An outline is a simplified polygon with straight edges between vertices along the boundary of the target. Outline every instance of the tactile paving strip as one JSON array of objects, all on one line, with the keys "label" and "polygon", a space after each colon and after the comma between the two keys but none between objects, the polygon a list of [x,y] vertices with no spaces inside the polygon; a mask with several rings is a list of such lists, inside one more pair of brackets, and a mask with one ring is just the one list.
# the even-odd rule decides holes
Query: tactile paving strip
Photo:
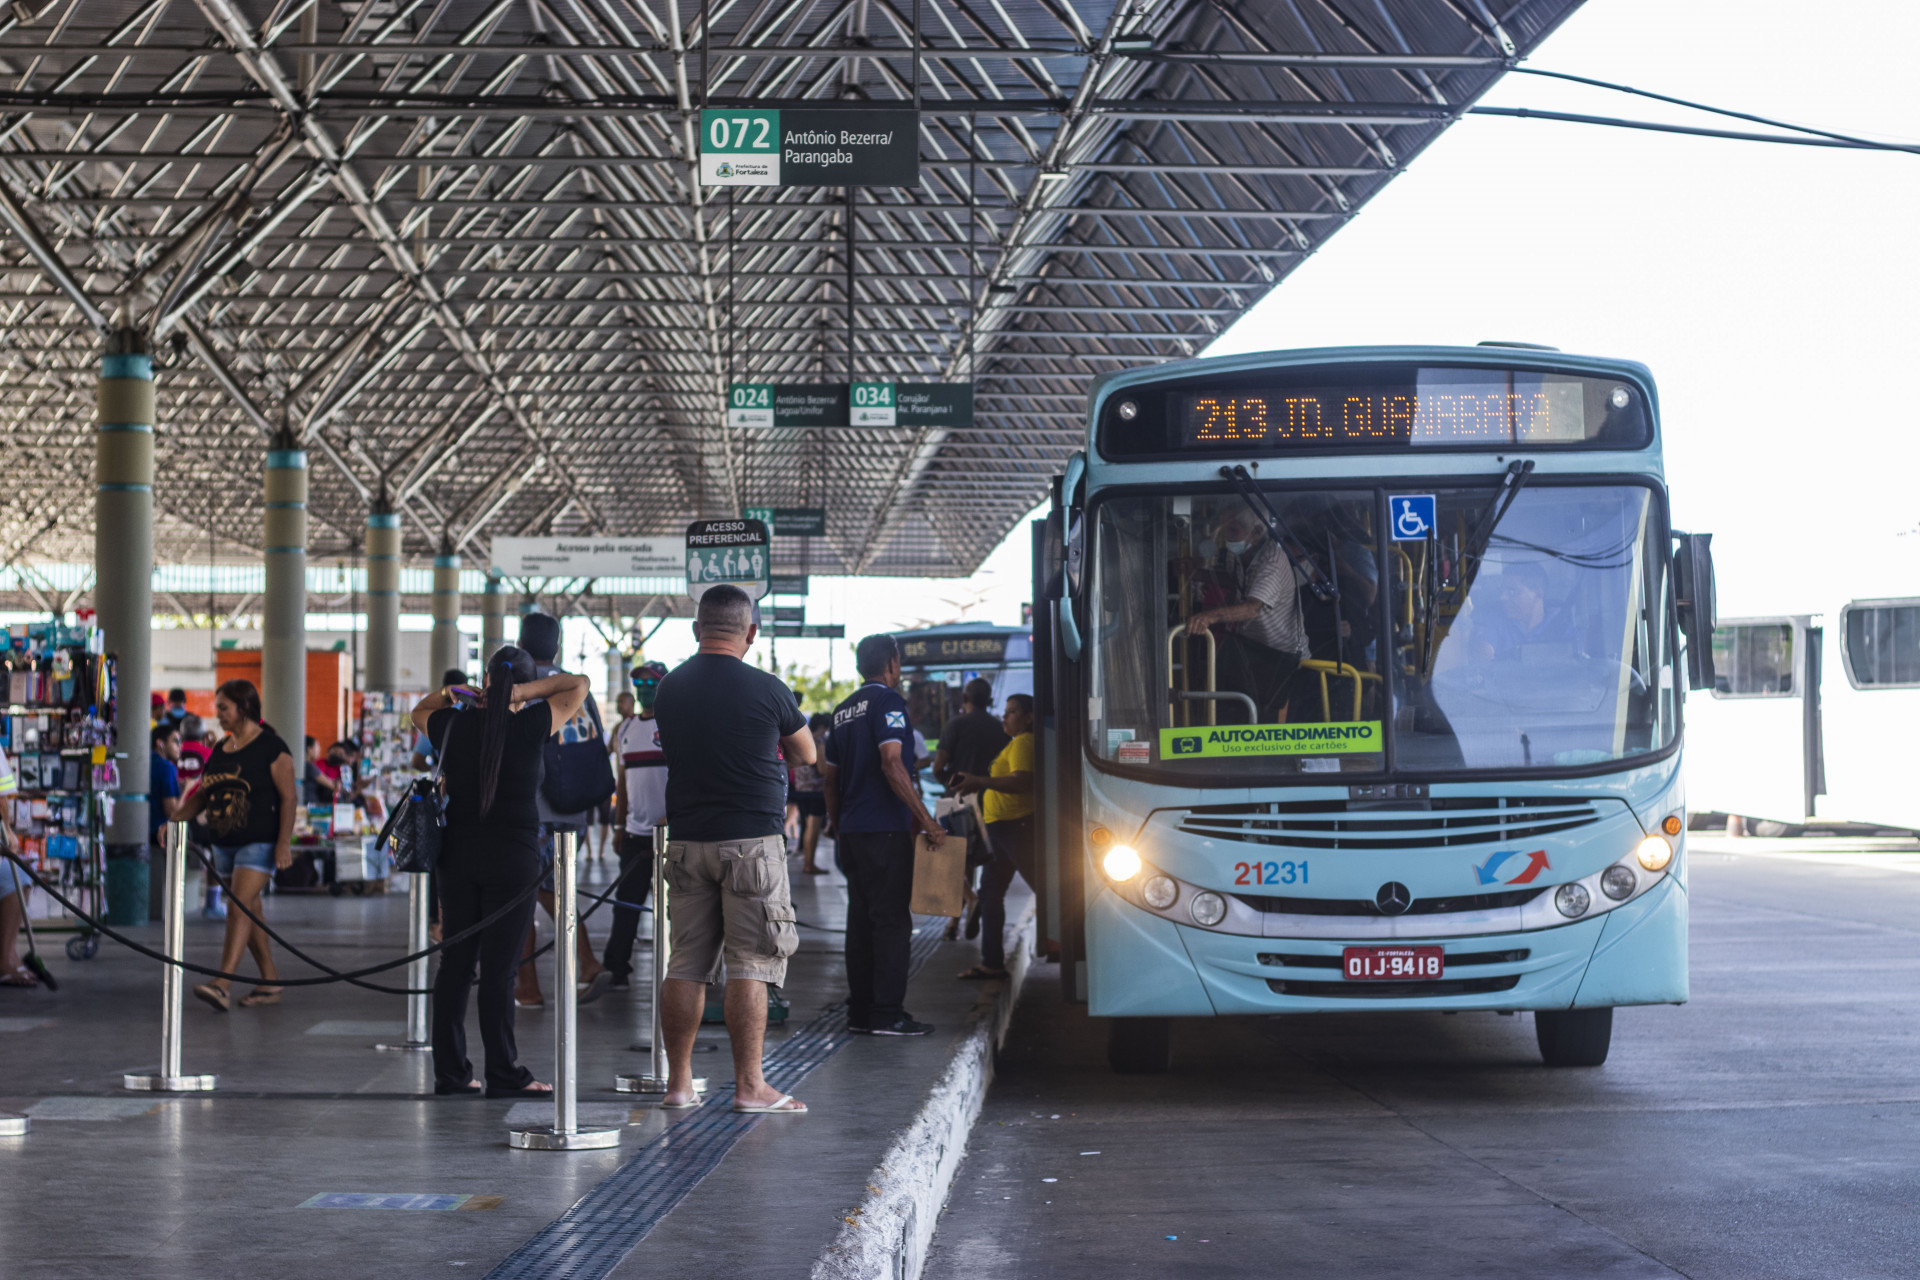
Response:
[{"label": "tactile paving strip", "polygon": [[[557,1277],[566,1280],[602,1280],[702,1179],[714,1170],[737,1140],[764,1118],[731,1112],[731,1086],[715,1087],[704,1108],[655,1139],[559,1217],[489,1272],[487,1280],[531,1280]],[[770,1084],[790,1093],[806,1075],[849,1042],[844,1004],[819,1015],[765,1055],[762,1071]],[[917,973],[941,942],[946,920],[939,917],[917,928],[911,950],[911,972]]]}]

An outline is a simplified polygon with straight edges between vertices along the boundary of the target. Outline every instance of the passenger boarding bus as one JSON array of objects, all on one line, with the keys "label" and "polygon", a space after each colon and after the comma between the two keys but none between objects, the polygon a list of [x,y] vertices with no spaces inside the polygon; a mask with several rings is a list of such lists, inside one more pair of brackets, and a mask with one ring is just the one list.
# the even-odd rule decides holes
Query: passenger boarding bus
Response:
[{"label": "passenger boarding bus", "polygon": [[1168,1067],[1172,1018],[1358,1010],[1531,1011],[1546,1063],[1591,1066],[1606,1059],[1615,1007],[1688,999],[1685,799],[1680,756],[1683,689],[1711,681],[1711,569],[1706,536],[1670,532],[1653,379],[1641,364],[1502,346],[1324,349],[1190,361],[1119,373],[1094,387],[1085,452],[1072,457],[1035,539],[1043,929],[1062,946],[1063,980],[1110,1024],[1109,1061],[1122,1072]]}]

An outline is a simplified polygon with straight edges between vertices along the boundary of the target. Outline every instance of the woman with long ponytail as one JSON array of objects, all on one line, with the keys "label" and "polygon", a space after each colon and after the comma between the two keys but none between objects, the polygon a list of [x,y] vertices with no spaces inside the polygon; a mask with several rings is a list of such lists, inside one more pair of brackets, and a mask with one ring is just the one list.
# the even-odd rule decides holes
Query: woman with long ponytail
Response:
[{"label": "woman with long ponytail", "polygon": [[[428,695],[415,706],[411,719],[438,752],[447,802],[447,827],[439,871],[443,932],[452,938],[516,900],[520,903],[476,935],[445,948],[434,984],[432,1032],[435,1092],[443,1095],[532,1096],[551,1092],[517,1061],[512,993],[522,940],[531,924],[535,887],[545,873],[538,847],[539,820],[536,797],[540,780],[542,743],[570,721],[586,699],[587,679],[563,673],[536,679],[532,656],[515,646],[504,646],[489,658],[483,693],[455,685]],[[475,1079],[466,1051],[465,1017],[478,964],[478,1007],[485,1058],[485,1085]]]}]

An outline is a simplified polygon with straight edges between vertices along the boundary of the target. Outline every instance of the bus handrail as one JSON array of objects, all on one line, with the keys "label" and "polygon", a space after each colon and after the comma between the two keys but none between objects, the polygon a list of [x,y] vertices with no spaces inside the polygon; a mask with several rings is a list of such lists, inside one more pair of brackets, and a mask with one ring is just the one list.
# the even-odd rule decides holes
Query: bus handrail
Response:
[{"label": "bus handrail", "polygon": [[1319,679],[1324,722],[1332,722],[1328,675],[1353,681],[1353,703],[1352,720],[1357,722],[1361,715],[1364,682],[1368,680],[1380,681],[1382,677],[1376,673],[1362,671],[1350,664],[1310,658],[1301,660],[1300,666],[1304,669],[1317,673]]},{"label": "bus handrail", "polygon": [[[1182,691],[1175,691],[1172,686],[1175,640],[1188,628],[1186,623],[1176,625],[1169,631],[1166,644],[1167,651],[1169,686],[1168,718],[1170,725],[1174,720],[1174,694]],[[1207,644],[1207,691],[1212,691],[1216,683],[1217,667],[1217,641],[1210,630],[1195,638],[1203,638]],[[1208,700],[1208,725],[1217,724],[1217,711],[1213,700]]]}]

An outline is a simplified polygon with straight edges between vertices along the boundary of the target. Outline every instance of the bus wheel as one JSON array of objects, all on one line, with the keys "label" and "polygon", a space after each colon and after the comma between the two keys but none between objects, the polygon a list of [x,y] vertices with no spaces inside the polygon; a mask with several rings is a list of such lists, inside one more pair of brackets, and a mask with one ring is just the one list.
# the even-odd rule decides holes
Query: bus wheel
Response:
[{"label": "bus wheel", "polygon": [[1163,1074],[1170,1070],[1172,1052],[1171,1031],[1173,1021],[1169,1018],[1114,1018],[1109,1023],[1108,1059],[1111,1068],[1118,1074]]},{"label": "bus wheel", "polygon": [[1534,1014],[1537,1041],[1544,1063],[1551,1067],[1578,1066],[1598,1066],[1606,1061],[1610,1047],[1613,1013],[1612,1007],[1590,1009],[1538,1011]]}]

